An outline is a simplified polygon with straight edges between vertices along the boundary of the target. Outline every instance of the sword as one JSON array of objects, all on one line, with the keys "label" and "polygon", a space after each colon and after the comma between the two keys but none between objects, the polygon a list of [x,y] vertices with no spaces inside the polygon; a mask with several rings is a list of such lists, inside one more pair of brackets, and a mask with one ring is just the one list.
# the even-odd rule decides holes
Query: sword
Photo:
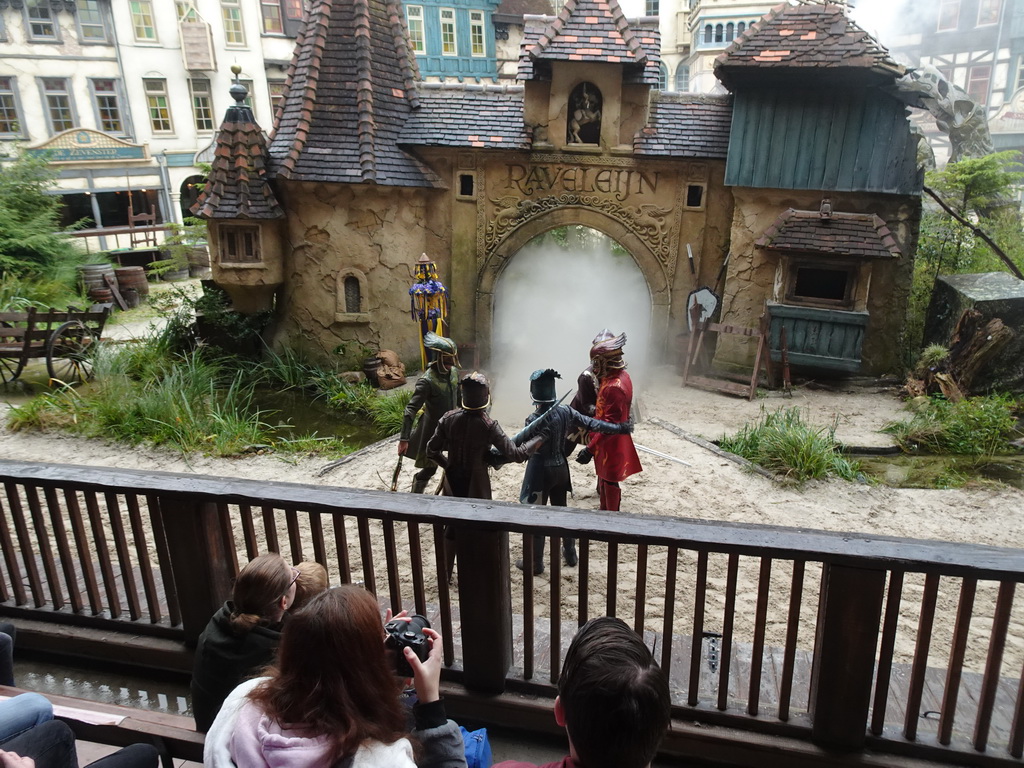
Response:
[{"label": "sword", "polygon": [[516,445],[520,445],[528,439],[537,429],[539,424],[551,414],[555,408],[563,402],[572,393],[572,389],[563,395],[559,400],[551,405],[540,415],[511,438],[512,442]]},{"label": "sword", "polygon": [[404,455],[399,454],[398,461],[393,474],[390,489],[391,492],[397,492],[398,488],[398,483],[404,457]]},{"label": "sword", "polygon": [[662,458],[679,463],[688,467],[693,467],[690,463],[678,458],[650,448],[634,443],[634,447],[638,450]]}]

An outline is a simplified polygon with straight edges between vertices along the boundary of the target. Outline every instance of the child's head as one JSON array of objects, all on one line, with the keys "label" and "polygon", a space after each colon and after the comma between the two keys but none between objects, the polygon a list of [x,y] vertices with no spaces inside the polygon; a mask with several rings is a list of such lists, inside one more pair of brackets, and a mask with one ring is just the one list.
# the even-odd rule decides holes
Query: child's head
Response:
[{"label": "child's head", "polygon": [[290,609],[294,611],[304,606],[313,597],[328,589],[329,585],[327,572],[325,567],[316,561],[305,561],[294,565],[295,569],[299,571],[299,575],[296,581],[296,589],[295,598]]}]

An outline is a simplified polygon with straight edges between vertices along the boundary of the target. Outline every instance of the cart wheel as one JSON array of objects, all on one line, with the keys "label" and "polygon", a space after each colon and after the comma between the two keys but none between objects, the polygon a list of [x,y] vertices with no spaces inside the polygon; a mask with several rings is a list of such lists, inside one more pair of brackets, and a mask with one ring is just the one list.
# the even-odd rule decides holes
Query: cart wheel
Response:
[{"label": "cart wheel", "polygon": [[96,339],[93,333],[81,321],[73,320],[62,324],[51,334],[46,345],[46,362],[51,384],[55,381],[68,385],[78,384],[92,379],[93,373],[91,358],[94,351]]},{"label": "cart wheel", "polygon": [[18,358],[10,358],[0,357],[0,383],[7,384],[17,379],[21,372],[24,366],[24,362],[19,356]]},{"label": "cart wheel", "polygon": [[[25,362],[23,355],[17,353],[10,357],[0,357],[0,384],[6,384],[16,380],[24,368]],[[5,321],[0,321],[0,329],[7,328],[13,328],[12,324]],[[5,335],[0,331],[0,338]],[[10,340],[10,336],[5,337]]]}]

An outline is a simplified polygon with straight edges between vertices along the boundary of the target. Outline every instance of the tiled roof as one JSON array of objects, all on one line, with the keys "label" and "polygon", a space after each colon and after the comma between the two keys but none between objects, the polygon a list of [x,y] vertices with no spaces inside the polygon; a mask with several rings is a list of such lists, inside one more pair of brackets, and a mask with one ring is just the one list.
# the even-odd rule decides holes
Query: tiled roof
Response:
[{"label": "tiled roof", "polygon": [[449,85],[438,83],[419,83],[419,105],[403,127],[400,143],[406,145],[472,147],[512,150],[529,149],[531,145],[531,130],[524,124],[523,86],[463,85]]},{"label": "tiled roof", "polygon": [[215,139],[214,156],[207,182],[197,201],[190,210],[196,216],[209,219],[280,219],[284,214],[268,182],[266,163],[266,142],[249,106],[237,104],[228,109]]},{"label": "tiled roof", "polygon": [[320,0],[311,8],[289,72],[288,83],[269,150],[272,173],[278,177],[304,181],[345,182],[420,187],[441,185],[434,172],[396,146],[402,125],[416,105],[416,66],[406,35],[401,4],[396,0]]},{"label": "tiled roof", "polygon": [[802,68],[836,68],[870,70],[893,76],[900,76],[904,70],[889,56],[888,51],[844,14],[843,7],[833,4],[808,4],[793,6],[787,4],[775,8],[734,41],[715,61],[715,73],[728,85],[729,77],[739,72],[755,72],[763,74],[767,70]]},{"label": "tiled roof", "polygon": [[765,232],[754,244],[767,249],[774,250],[866,258],[897,258],[902,254],[886,223],[878,215],[834,212],[830,219],[823,219],[818,211],[803,211],[787,209]]},{"label": "tiled roof", "polygon": [[727,156],[732,113],[732,97],[689,94],[652,93],[649,122],[634,138],[634,151],[636,155],[649,156],[723,158]]},{"label": "tiled roof", "polygon": [[656,18],[635,19],[627,22],[615,0],[568,0],[557,17],[525,15],[524,35],[519,63],[518,80],[546,79],[548,71],[547,63],[554,60],[626,64],[624,82],[657,85],[659,78],[660,50],[661,39]]}]

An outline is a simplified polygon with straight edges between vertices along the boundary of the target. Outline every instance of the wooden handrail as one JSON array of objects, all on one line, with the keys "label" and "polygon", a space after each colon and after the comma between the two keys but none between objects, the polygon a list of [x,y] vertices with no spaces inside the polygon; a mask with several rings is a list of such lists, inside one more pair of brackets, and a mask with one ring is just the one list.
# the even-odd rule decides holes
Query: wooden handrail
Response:
[{"label": "wooden handrail", "polygon": [[778,526],[683,519],[635,513],[625,515],[597,510],[570,509],[412,494],[398,494],[333,487],[149,471],[0,460],[0,481],[32,482],[41,486],[72,484],[81,488],[106,489],[111,487],[140,494],[164,493],[232,504],[261,504],[272,500],[278,507],[296,507],[328,514],[340,508],[358,514],[429,523],[455,523],[473,528],[525,532],[541,528],[563,535],[611,540],[642,539],[651,544],[668,545],[779,559],[839,563],[862,568],[899,569],[953,576],[971,575],[980,579],[1024,581],[1024,551],[1019,549],[855,533],[815,531]]}]

